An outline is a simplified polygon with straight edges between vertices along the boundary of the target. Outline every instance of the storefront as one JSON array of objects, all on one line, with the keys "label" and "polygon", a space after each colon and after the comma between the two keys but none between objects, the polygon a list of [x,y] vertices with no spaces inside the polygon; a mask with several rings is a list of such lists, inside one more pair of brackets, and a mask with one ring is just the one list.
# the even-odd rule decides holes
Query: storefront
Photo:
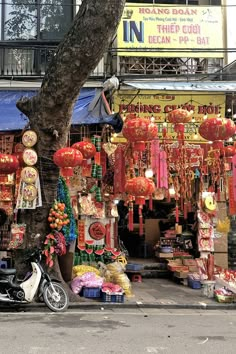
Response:
[{"label": "storefront", "polygon": [[[103,286],[110,294],[115,291],[123,302],[120,289],[113,287],[114,283],[124,289],[126,295],[131,295],[131,284],[127,275],[133,275],[137,268],[127,267],[125,272],[127,247],[131,256],[146,258],[153,257],[156,262],[165,264],[168,272],[181,279],[188,279],[189,286],[202,286],[200,282],[215,282],[215,276],[222,281],[235,273],[222,270],[228,268],[228,258],[230,254],[230,268],[234,270],[233,253],[228,253],[227,238],[235,213],[234,184],[234,165],[235,147],[234,143],[235,127],[233,120],[224,117],[227,110],[224,84],[215,85],[216,89],[210,92],[211,83],[200,85],[196,91],[185,84],[185,90],[178,91],[183,86],[174,84],[175,90],[160,90],[155,86],[150,90],[123,88],[115,94],[112,109],[123,117],[112,115],[105,103],[103,120],[93,121],[93,126],[89,128],[87,120],[72,121],[81,125],[70,133],[71,145],[57,151],[53,156],[53,161],[60,169],[57,199],[51,207],[47,220],[50,231],[43,246],[48,266],[53,266],[56,254],[65,268],[64,258],[68,252],[71,256],[71,270],[67,268],[63,275],[70,282],[73,276],[72,287],[76,293],[83,288],[99,288]],[[17,214],[19,210],[40,208],[42,204],[36,147],[38,137],[30,128],[13,134],[5,127],[1,136],[1,221],[1,250],[5,252],[24,247],[25,225],[17,223]],[[92,120],[101,110],[97,109],[98,95],[93,101],[95,90],[85,93],[81,109],[76,105],[78,117],[85,117],[84,108]],[[100,278],[84,275],[97,269],[98,265],[107,282],[103,285]],[[4,266],[9,263],[8,254],[4,253],[1,258]]]}]

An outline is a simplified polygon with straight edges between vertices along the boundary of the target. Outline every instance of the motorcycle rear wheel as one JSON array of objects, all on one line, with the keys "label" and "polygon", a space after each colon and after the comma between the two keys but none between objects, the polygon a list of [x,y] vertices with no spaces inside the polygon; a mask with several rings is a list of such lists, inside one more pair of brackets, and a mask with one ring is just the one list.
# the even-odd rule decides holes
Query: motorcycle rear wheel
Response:
[{"label": "motorcycle rear wheel", "polygon": [[45,285],[43,293],[43,298],[45,303],[50,310],[56,312],[62,312],[64,311],[68,308],[69,304],[69,299],[67,294],[65,290],[60,284],[55,282],[52,282]]}]

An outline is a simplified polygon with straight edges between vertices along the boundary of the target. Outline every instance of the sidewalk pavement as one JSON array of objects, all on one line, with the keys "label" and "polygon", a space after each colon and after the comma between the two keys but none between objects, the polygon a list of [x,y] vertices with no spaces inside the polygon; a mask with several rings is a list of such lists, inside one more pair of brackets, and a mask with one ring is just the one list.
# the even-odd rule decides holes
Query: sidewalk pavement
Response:
[{"label": "sidewalk pavement", "polygon": [[132,282],[132,287],[133,297],[125,297],[124,303],[115,303],[103,302],[91,299],[81,298],[81,302],[70,304],[70,308],[86,308],[88,307],[101,309],[102,308],[120,307],[131,308],[149,308],[184,309],[236,309],[236,303],[231,304],[223,303],[219,303],[214,299],[206,298],[208,297],[202,295],[201,289],[192,289],[186,286],[177,284],[173,281],[168,279],[144,278],[141,283],[136,282]]}]

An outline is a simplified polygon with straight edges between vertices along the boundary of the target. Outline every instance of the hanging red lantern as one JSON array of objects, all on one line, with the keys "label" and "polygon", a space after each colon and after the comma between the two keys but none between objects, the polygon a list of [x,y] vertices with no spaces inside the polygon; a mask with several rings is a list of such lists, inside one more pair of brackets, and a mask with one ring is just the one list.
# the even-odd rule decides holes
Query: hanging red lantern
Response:
[{"label": "hanging red lantern", "polygon": [[205,139],[210,141],[221,140],[226,140],[228,139],[235,134],[235,126],[234,122],[230,119],[226,118],[215,117],[213,118],[208,118],[202,122],[199,128],[199,134]]},{"label": "hanging red lantern", "polygon": [[90,159],[95,156],[96,152],[96,148],[95,145],[88,141],[80,141],[82,142],[77,142],[72,145],[72,149],[73,148],[80,151],[82,154],[84,159]]},{"label": "hanging red lantern", "polygon": [[70,147],[65,147],[67,148],[62,148],[55,152],[53,156],[53,160],[55,164],[61,168],[61,174],[66,177],[69,177],[73,175],[73,168],[82,164],[83,159],[83,155],[80,151]]},{"label": "hanging red lantern", "polygon": [[0,173],[3,174],[10,174],[16,172],[16,171],[19,167],[19,162],[16,156],[8,154],[0,153]]},{"label": "hanging red lantern", "polygon": [[155,139],[157,136],[158,130],[157,125],[153,122],[146,118],[137,117],[136,114],[129,114],[127,116],[123,126],[122,133],[123,135],[129,142],[134,143],[135,147],[136,150],[143,151],[145,148],[145,142],[148,141]]},{"label": "hanging red lantern", "polygon": [[155,186],[153,181],[145,177],[137,177],[130,179],[126,182],[125,189],[126,193],[130,195],[135,196],[135,200],[137,204],[143,204],[145,203],[145,199],[155,191]]},{"label": "hanging red lantern", "polygon": [[227,145],[229,146],[224,147],[224,153],[225,157],[230,157],[234,156],[236,151],[235,152],[235,147],[231,145]]},{"label": "hanging red lantern", "polygon": [[173,110],[172,111],[168,113],[167,118],[170,123],[175,123],[173,124],[181,123],[185,123],[189,122],[192,118],[192,113],[184,109],[179,109],[181,108]]}]

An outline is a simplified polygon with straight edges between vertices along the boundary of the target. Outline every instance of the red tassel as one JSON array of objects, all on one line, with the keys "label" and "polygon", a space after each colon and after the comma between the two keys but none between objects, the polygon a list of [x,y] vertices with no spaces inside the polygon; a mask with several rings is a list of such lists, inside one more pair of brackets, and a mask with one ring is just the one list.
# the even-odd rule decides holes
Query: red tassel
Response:
[{"label": "red tassel", "polygon": [[187,217],[187,210],[188,212],[187,207],[187,203],[184,203],[184,218],[186,221]]},{"label": "red tassel", "polygon": [[176,206],[175,214],[176,218],[176,223],[180,222],[179,221],[179,209],[177,205]]}]

